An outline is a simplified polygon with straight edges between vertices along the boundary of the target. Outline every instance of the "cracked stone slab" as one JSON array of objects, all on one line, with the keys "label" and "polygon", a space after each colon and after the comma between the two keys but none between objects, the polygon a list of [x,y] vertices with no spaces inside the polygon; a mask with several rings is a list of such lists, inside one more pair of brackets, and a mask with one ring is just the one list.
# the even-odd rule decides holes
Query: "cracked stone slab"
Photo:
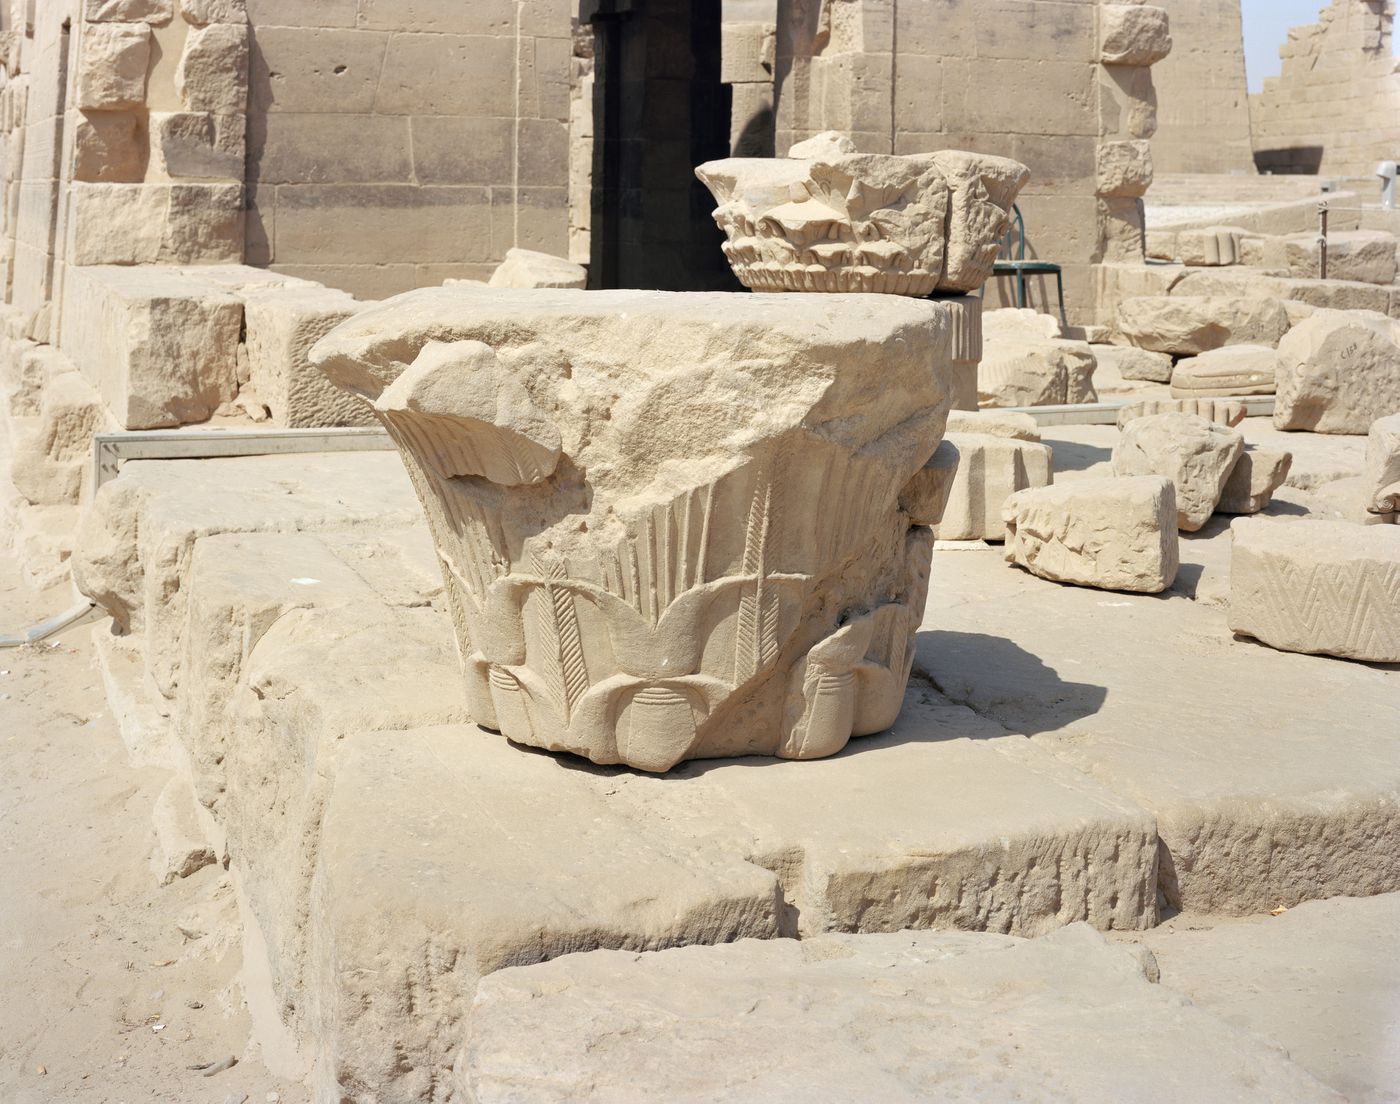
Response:
[{"label": "cracked stone slab", "polygon": [[500,972],[481,982],[456,1072],[466,1099],[482,1104],[606,1101],[612,1104],[662,1100],[677,1104],[747,1100],[781,1104],[818,1100],[939,1101],[958,1104],[996,1100],[1130,1101],[1153,1104],[1191,1100],[1268,1102],[1341,1101],[1283,1053],[1144,978],[1139,962],[1083,925],[1032,941],[966,933],[839,936],[687,948],[644,954],[600,951]]}]

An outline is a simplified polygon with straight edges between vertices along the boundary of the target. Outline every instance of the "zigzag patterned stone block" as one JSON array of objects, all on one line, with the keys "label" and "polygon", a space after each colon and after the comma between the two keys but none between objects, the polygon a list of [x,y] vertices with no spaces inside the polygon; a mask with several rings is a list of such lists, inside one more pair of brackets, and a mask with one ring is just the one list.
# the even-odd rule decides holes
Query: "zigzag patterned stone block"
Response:
[{"label": "zigzag patterned stone block", "polygon": [[1332,655],[1373,662],[1400,663],[1400,527],[1364,526],[1347,522],[1305,520],[1243,519],[1233,524],[1229,627],[1281,650]]}]

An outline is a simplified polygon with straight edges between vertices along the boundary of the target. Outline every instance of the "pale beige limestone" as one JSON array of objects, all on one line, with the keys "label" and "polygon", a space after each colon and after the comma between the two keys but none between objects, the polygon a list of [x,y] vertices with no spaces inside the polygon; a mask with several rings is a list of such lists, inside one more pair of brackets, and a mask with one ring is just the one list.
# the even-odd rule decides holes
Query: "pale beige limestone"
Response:
[{"label": "pale beige limestone", "polygon": [[[1327,260],[1328,279],[1383,285],[1395,284],[1397,269],[1397,240],[1395,235],[1385,231],[1355,230],[1330,233],[1328,237]],[[1316,234],[1287,237],[1283,242],[1287,267],[1294,277],[1312,279],[1320,277],[1320,249]]]},{"label": "pale beige limestone", "polygon": [[334,386],[311,364],[308,355],[310,348],[336,326],[363,307],[345,292],[315,287],[268,288],[245,296],[245,342],[249,364],[248,385],[278,424],[295,427],[374,425],[372,414],[363,402]]},{"label": "pale beige limestone", "polygon": [[1039,443],[1041,438],[1037,423],[1031,414],[990,410],[966,411],[954,410],[949,412],[946,433],[983,434],[1030,442]]},{"label": "pale beige limestone", "polygon": [[1137,347],[1178,356],[1195,355],[1230,344],[1259,344],[1276,346],[1290,326],[1287,315],[1278,299],[1174,295],[1127,299],[1118,306],[1117,326],[1129,342]]},{"label": "pale beige limestone", "polygon": [[1298,279],[1279,274],[1280,270],[1236,267],[1228,269],[1198,270],[1185,274],[1171,289],[1173,295],[1273,298],[1284,299],[1286,310],[1297,310],[1300,304],[1324,309],[1389,311],[1391,301],[1390,289],[1355,281]]},{"label": "pale beige limestone", "polygon": [[174,0],[83,0],[83,17],[89,22],[130,22],[143,21],[157,25],[169,22],[172,17]]},{"label": "pale beige limestone", "polygon": [[242,180],[245,160],[245,118],[241,115],[217,116],[206,112],[150,113],[149,118],[151,153],[163,174],[173,179]]},{"label": "pale beige limestone", "polygon": [[1243,263],[1242,250],[1242,231],[1232,227],[1209,227],[1198,230],[1184,230],[1174,235],[1176,251],[1170,259],[1178,259],[1189,267],[1210,267],[1231,266]]},{"label": "pale beige limestone", "polygon": [[1400,528],[1314,520],[1241,519],[1232,525],[1231,586],[1229,608],[1229,628],[1278,649],[1386,663],[1400,663]]},{"label": "pale beige limestone", "polygon": [[1142,196],[1147,192],[1153,178],[1151,143],[1145,140],[1127,140],[1123,141],[1101,141],[1097,147],[1097,194],[1104,196]]},{"label": "pale beige limestone", "polygon": [[1241,426],[1249,411],[1243,399],[1224,397],[1175,397],[1163,399],[1142,399],[1125,404],[1120,410],[1117,420],[1118,429],[1122,429],[1129,421],[1140,417],[1168,413],[1184,413],[1198,416],[1209,422],[1232,428]]},{"label": "pale beige limestone", "polygon": [[151,29],[146,23],[93,23],[85,25],[81,34],[75,106],[83,110],[116,110],[143,107],[146,95],[146,79],[151,53]]},{"label": "pale beige limestone", "polygon": [[51,372],[44,381],[39,397],[39,409],[30,432],[18,435],[14,442],[10,477],[16,489],[31,503],[37,505],[76,504],[91,463],[91,437],[93,432],[108,428],[108,416],[101,399],[89,382],[69,364],[50,366]]},{"label": "pale beige limestone", "polygon": [[[909,631],[918,618],[932,537],[898,508],[898,495],[938,447],[950,399],[945,377],[950,324],[944,307],[900,299],[434,288],[367,309],[324,338],[310,354],[333,381],[368,400],[405,453],[439,546],[458,627],[472,716],[515,741],[662,772],[684,759],[762,750],[797,759],[826,755],[893,722],[902,698]],[[848,503],[838,512],[808,511],[812,495]],[[872,403],[870,373],[883,381]]]},{"label": "pale beige limestone", "polygon": [[951,383],[953,410],[975,411],[978,407],[977,388],[977,372],[984,350],[983,325],[983,302],[980,296],[967,295],[940,299],[948,313],[951,329],[948,371]]},{"label": "pale beige limestone", "polygon": [[1148,382],[1167,383],[1171,377],[1173,362],[1170,355],[1128,346],[1102,344],[1092,346],[1098,368],[1116,371],[1123,380]]},{"label": "pale beige limestone", "polygon": [[242,304],[235,296],[169,267],[135,268],[101,266],[68,268],[60,346],[97,389],[121,429],[151,429],[207,420],[219,405],[232,399],[237,391],[237,355],[243,318]]},{"label": "pale beige limestone", "polygon": [[243,114],[248,111],[249,50],[247,26],[233,23],[215,23],[190,29],[174,77],[175,87],[186,110],[225,116]]},{"label": "pale beige limestone", "polygon": [[1279,365],[1273,422],[1278,429],[1303,429],[1324,433],[1366,434],[1376,417],[1400,408],[1400,321],[1373,312],[1320,310],[1294,328],[1278,346]]},{"label": "pale beige limestone", "polygon": [[505,259],[491,275],[488,286],[503,288],[533,288],[584,289],[587,283],[587,270],[581,265],[560,257],[525,249],[512,248],[507,251]]},{"label": "pale beige limestone", "polygon": [[1146,4],[1106,3],[1099,6],[1099,34],[1100,38],[1099,61],[1108,65],[1150,66],[1168,56],[1173,46],[1166,10]]},{"label": "pale beige limestone", "polygon": [[1001,508],[1011,493],[1027,488],[1048,486],[1053,481],[1051,449],[1035,439],[1001,432],[996,426],[989,426],[983,432],[949,431],[947,439],[958,451],[960,459],[940,522],[933,530],[940,541],[1004,540],[1006,531]]},{"label": "pale beige limestone", "polygon": [[76,180],[103,182],[138,182],[144,179],[146,164],[144,138],[137,113],[128,111],[96,111],[77,114],[73,135],[74,145],[73,175]]},{"label": "pale beige limestone", "polygon": [[726,235],[725,254],[740,281],[755,291],[881,292],[923,297],[935,291],[972,292],[988,280],[1015,198],[1028,179],[1028,170],[1016,161],[952,150],[908,156],[847,153],[824,137],[810,156],[777,159],[732,158],[699,165],[695,172],[719,201],[713,217]]},{"label": "pale beige limestone", "polygon": [[[808,1099],[815,1084],[825,1098],[898,1101],[1010,1099],[1047,1093],[1064,1100],[1115,1099],[1166,1102],[1184,1097],[1333,1102],[1342,1098],[1290,1061],[1285,1053],[1147,980],[1139,957],[1081,926],[1028,942],[967,933],[831,936],[808,942],[745,940],[726,947],[674,949],[650,954],[601,951],[499,972],[483,980],[466,1024],[455,1079],[468,1098],[486,1104],[525,1099],[544,1102],[607,1100],[627,1104],[656,1098],[694,1104],[746,1097],[784,1103]],[[792,1048],[790,1039],[810,1031],[827,1041],[818,1048]]]},{"label": "pale beige limestone", "polygon": [[1092,348],[1087,342],[1062,339],[1061,326],[1057,318],[1028,309],[1008,309],[983,312],[983,349],[977,372],[978,405],[993,407],[1048,405],[1097,401],[1092,382],[1097,362]]},{"label": "pale beige limestone", "polygon": [[1378,519],[1396,521],[1400,514],[1400,413],[1375,420],[1369,430],[1366,457],[1367,512]]},{"label": "pale beige limestone", "polygon": [[1114,474],[1127,476],[1156,475],[1167,476],[1175,485],[1178,528],[1187,532],[1199,531],[1216,509],[1231,471],[1244,448],[1244,439],[1237,431],[1188,413],[1167,413],[1135,418],[1125,425],[1113,450],[1112,461]]},{"label": "pale beige limestone", "polygon": [[156,844],[150,861],[159,885],[166,886],[216,862],[216,855],[204,835],[194,810],[195,798],[188,781],[176,774],[162,789],[156,799],[152,815],[156,838]]},{"label": "pale beige limestone", "polygon": [[72,266],[240,263],[242,258],[244,222],[242,208],[243,186],[235,183],[127,184],[75,183],[69,189],[68,262]]},{"label": "pale beige limestone", "polygon": [[235,24],[243,24],[248,22],[248,18],[245,0],[179,0],[180,14],[186,22],[200,26],[216,23]]},{"label": "pale beige limestone", "polygon": [[1292,464],[1293,456],[1291,452],[1247,445],[1231,472],[1221,496],[1217,509],[1218,513],[1237,515],[1259,513],[1271,500],[1274,493],[1286,480]]},{"label": "pale beige limestone", "polygon": [[1171,376],[1171,394],[1173,398],[1215,397],[1267,395],[1275,393],[1279,354],[1272,346],[1230,345],[1177,361]]},{"label": "pale beige limestone", "polygon": [[1006,528],[1005,559],[1046,580],[1112,590],[1159,593],[1173,584],[1179,563],[1175,490],[1171,480],[1163,476],[1134,476],[1086,479],[1011,494],[1002,509]]},{"label": "pale beige limestone", "polygon": [[1400,915],[1400,893],[1369,897],[1345,897],[1303,903],[1275,917],[1267,914],[1231,921],[1180,918],[1144,936],[1143,942],[1159,965],[1162,985],[1189,997],[1197,1006],[1285,1050],[1291,1060],[1351,1101],[1382,1102],[1392,1097],[1400,1078],[1400,1015],[1393,995],[1400,983],[1391,943]]},{"label": "pale beige limestone", "polygon": [[955,445],[946,440],[941,442],[928,462],[907,483],[900,494],[899,506],[915,525],[937,526],[944,514],[960,459],[960,455]]}]

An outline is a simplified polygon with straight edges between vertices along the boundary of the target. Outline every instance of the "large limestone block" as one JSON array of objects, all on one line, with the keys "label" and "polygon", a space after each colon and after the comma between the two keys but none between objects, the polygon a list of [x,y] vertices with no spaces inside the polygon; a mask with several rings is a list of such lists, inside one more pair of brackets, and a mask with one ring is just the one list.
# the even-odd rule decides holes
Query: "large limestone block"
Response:
[{"label": "large limestone block", "polygon": [[1172,48],[1168,16],[1164,9],[1148,5],[1108,3],[1099,6],[1099,61],[1108,65],[1137,66],[1150,66],[1168,56]]},{"label": "large limestone block", "polygon": [[[1379,285],[1390,285],[1395,282],[1397,269],[1397,240],[1395,235],[1386,231],[1357,230],[1330,233],[1328,237],[1328,280],[1349,281]],[[1286,263],[1293,276],[1308,279],[1320,278],[1320,250],[1316,235],[1297,235],[1284,240]]]},{"label": "large limestone block", "polygon": [[204,421],[237,392],[238,354],[244,307],[236,297],[170,268],[69,267],[66,285],[61,346],[96,387],[122,429],[150,429]]},{"label": "large limestone block", "polygon": [[1267,506],[1276,490],[1284,484],[1292,465],[1293,454],[1287,451],[1247,445],[1231,472],[1216,510],[1225,514],[1255,514]]},{"label": "large limestone block", "polygon": [[220,116],[205,112],[152,112],[149,117],[150,144],[153,158],[171,179],[242,180],[245,158],[245,117],[241,114]]},{"label": "large limestone block", "polygon": [[1214,398],[1181,398],[1160,400],[1144,400],[1127,404],[1119,410],[1117,425],[1120,430],[1129,422],[1137,418],[1167,413],[1182,413],[1196,415],[1208,421],[1232,428],[1240,424],[1248,412],[1243,402]]},{"label": "large limestone block", "polygon": [[1097,363],[1092,347],[1086,342],[1062,339],[1059,320],[1026,308],[984,312],[982,357],[977,370],[979,405],[992,407],[1050,405],[1097,401],[1092,382]]},{"label": "large limestone block", "polygon": [[940,522],[933,529],[939,540],[1003,540],[1007,532],[1001,509],[1009,496],[1022,489],[1049,486],[1053,480],[1051,449],[1036,438],[1019,438],[990,429],[983,432],[949,432],[947,439],[958,450],[959,462]]},{"label": "large limestone block", "polygon": [[1115,371],[1123,380],[1165,383],[1169,382],[1173,368],[1173,359],[1167,354],[1128,346],[1108,345],[1094,345],[1092,349],[1098,365],[1110,372]]},{"label": "large limestone block", "polygon": [[489,282],[491,287],[512,288],[561,288],[584,289],[587,283],[587,270],[581,266],[565,259],[537,251],[512,248],[507,251],[505,260],[494,271]]},{"label": "large limestone block", "polygon": [[1178,361],[1171,375],[1171,393],[1173,398],[1181,399],[1274,394],[1279,355],[1272,347],[1251,345],[1230,345]]},{"label": "large limestone block", "polygon": [[956,151],[911,155],[861,154],[848,151],[827,135],[812,148],[800,143],[787,158],[733,158],[701,164],[695,171],[720,203],[713,215],[728,239],[723,247],[737,278],[748,288],[763,291],[881,292],[923,297],[935,291],[965,292],[977,290],[989,276],[1016,197],[1030,175],[1026,167],[1012,160]]},{"label": "large limestone block", "polygon": [[[1342,1098],[1288,1060],[1284,1052],[1148,981],[1140,958],[1077,925],[1030,942],[992,934],[940,933],[873,936],[831,935],[808,941],[743,941],[723,947],[689,947],[644,954],[602,950],[499,972],[483,979],[464,1031],[456,1078],[467,1098],[483,1104],[607,1101],[622,1104],[662,1099],[677,1104],[728,1101],[866,1100],[900,1104],[931,1101],[1118,1100],[1163,1104],[1185,1099],[1340,1103]],[[820,1046],[793,1047],[793,1038],[821,1039]]]},{"label": "large limestone block", "polygon": [[1368,500],[1365,505],[1368,513],[1381,520],[1396,521],[1400,516],[1400,413],[1376,420],[1369,431],[1366,458],[1366,485]]},{"label": "large limestone block", "polygon": [[40,399],[40,409],[31,433],[16,435],[10,475],[16,489],[31,503],[37,505],[76,504],[90,465],[92,433],[107,428],[107,413],[100,398],[88,380],[70,367],[67,371],[57,371],[45,380]]},{"label": "large limestone block", "polygon": [[246,346],[249,365],[249,388],[258,401],[266,405],[275,423],[293,427],[374,425],[373,415],[363,402],[332,385],[307,357],[313,344],[363,307],[346,292],[320,287],[267,288],[244,297]]},{"label": "large limestone block", "polygon": [[1125,140],[1121,141],[1100,141],[1097,147],[1097,166],[1096,193],[1101,196],[1143,196],[1152,183],[1153,171],[1150,142],[1145,140]]},{"label": "large limestone block", "polygon": [[1175,255],[1166,259],[1178,259],[1189,267],[1211,267],[1230,266],[1242,263],[1242,230],[1230,227],[1209,227],[1181,231],[1175,235]]},{"label": "large limestone block", "polygon": [[206,112],[223,116],[245,114],[248,107],[249,30],[245,24],[215,23],[190,29],[175,72],[175,86],[187,111]]},{"label": "large limestone block", "polygon": [[74,123],[73,173],[76,180],[88,182],[140,182],[145,176],[145,150],[139,127],[139,115],[132,111],[94,111],[77,114]]},{"label": "large limestone block", "polygon": [[164,263],[192,265],[236,264],[242,260],[244,245],[243,185],[239,182],[182,182],[171,184],[101,183],[74,183],[69,190],[69,262],[74,265],[151,265]]},{"label": "large limestone block", "polygon": [[1400,663],[1400,528],[1392,526],[1363,526],[1348,522],[1308,520],[1241,519],[1232,525],[1231,588],[1229,610],[1229,628],[1281,650],[1331,655],[1382,663]]},{"label": "large limestone block", "polygon": [[1280,344],[1274,424],[1278,429],[1303,429],[1324,433],[1365,434],[1377,417],[1400,408],[1400,321],[1370,312],[1319,311],[1295,327]]},{"label": "large limestone block", "polygon": [[1158,593],[1173,585],[1179,564],[1175,489],[1170,479],[1161,476],[1080,479],[1070,483],[1017,492],[1002,507],[1006,528],[1005,559],[1042,578],[1111,590]]},{"label": "large limestone block", "polygon": [[1167,413],[1134,419],[1123,427],[1112,457],[1114,475],[1159,475],[1168,477],[1175,485],[1178,526],[1183,531],[1194,532],[1200,529],[1216,509],[1229,476],[1244,447],[1244,439],[1237,431],[1190,414]]},{"label": "large limestone block", "polygon": [[415,476],[445,565],[447,588],[458,618],[468,697],[476,720],[521,743],[662,771],[687,758],[760,751],[801,759],[825,755],[891,724],[902,700],[910,635],[920,619],[932,536],[899,508],[900,494],[936,451],[949,407],[947,311],[936,303],[884,298],[429,288],[365,310],[317,344],[310,356],[336,383],[366,398],[400,445]]},{"label": "large limestone block", "polygon": [[84,25],[81,33],[76,106],[83,110],[118,110],[144,107],[147,73],[151,52],[151,28],[144,22],[128,23],[97,23]]},{"label": "large limestone block", "polygon": [[1130,343],[1138,347],[1179,356],[1192,356],[1230,344],[1256,344],[1274,347],[1289,329],[1289,319],[1281,303],[1277,299],[1185,296],[1174,295],[1128,299],[1119,305],[1118,326]]}]

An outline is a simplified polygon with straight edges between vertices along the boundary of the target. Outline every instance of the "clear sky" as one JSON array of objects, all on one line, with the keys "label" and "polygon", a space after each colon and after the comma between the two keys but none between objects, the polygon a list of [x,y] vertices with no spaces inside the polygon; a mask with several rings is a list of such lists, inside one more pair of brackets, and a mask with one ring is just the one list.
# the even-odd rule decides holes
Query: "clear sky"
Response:
[{"label": "clear sky", "polygon": [[[1315,23],[1321,10],[1328,6],[1329,0],[1242,0],[1244,40],[1249,88],[1251,92],[1260,91],[1264,78],[1278,75],[1280,68],[1278,49],[1285,41],[1289,27]],[[1400,49],[1400,37],[1393,43]],[[1223,3],[1230,0],[1218,0]]]}]

